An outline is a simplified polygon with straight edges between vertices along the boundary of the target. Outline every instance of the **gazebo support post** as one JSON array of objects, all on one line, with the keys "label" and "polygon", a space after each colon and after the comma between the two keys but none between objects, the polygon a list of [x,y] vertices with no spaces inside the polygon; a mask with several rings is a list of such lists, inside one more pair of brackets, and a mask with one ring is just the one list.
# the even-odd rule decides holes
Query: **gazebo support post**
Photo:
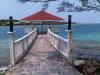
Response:
[{"label": "gazebo support post", "polygon": [[31,23],[32,25],[32,29],[33,31],[35,27],[33,23]]},{"label": "gazebo support post", "polygon": [[42,35],[43,33],[43,23],[42,25]]},{"label": "gazebo support post", "polygon": [[68,28],[67,33],[68,31],[68,37],[67,35],[68,39],[67,37],[68,41],[68,53],[69,51],[68,56],[68,61],[71,65],[73,63],[72,60],[72,54],[71,56],[72,48],[72,35],[71,22],[71,15],[69,15],[68,18]]}]

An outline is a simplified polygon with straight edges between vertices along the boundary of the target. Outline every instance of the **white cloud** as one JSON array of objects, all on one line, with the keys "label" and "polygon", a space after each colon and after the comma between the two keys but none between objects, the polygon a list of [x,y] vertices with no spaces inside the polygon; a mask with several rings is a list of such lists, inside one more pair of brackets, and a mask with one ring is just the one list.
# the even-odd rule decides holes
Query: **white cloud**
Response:
[{"label": "white cloud", "polygon": [[[28,3],[30,2],[23,4],[19,2],[16,1],[18,0],[1,0],[0,5],[0,18],[9,18],[7,17],[12,16],[17,19],[20,19],[24,17],[32,14],[36,12],[41,10],[41,5],[43,4],[39,3]],[[69,12],[63,13],[65,12],[57,13],[57,9],[56,11],[58,5],[60,1],[56,2],[51,2],[49,8],[48,7],[48,12],[49,12],[62,18],[64,18],[67,22],[67,17],[70,13],[72,15],[73,19],[73,21],[81,23],[100,23],[100,12],[89,11],[81,12]]]}]

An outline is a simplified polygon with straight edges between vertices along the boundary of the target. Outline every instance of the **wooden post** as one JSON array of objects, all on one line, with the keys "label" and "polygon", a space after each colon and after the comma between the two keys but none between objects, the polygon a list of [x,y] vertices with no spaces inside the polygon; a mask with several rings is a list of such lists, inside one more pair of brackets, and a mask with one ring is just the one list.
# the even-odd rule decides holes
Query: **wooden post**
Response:
[{"label": "wooden post", "polygon": [[11,16],[9,17],[10,27],[10,32],[13,32],[13,17]]},{"label": "wooden post", "polygon": [[67,29],[68,35],[68,53],[69,51],[68,56],[68,61],[71,65],[72,63],[72,58],[71,54],[72,50],[72,36],[71,23],[71,15],[69,15],[68,18],[68,31]]},{"label": "wooden post", "polygon": [[68,17],[68,30],[71,30],[71,20],[72,16],[70,14]]},{"label": "wooden post", "polygon": [[15,58],[14,45],[14,38],[13,25],[13,20],[12,16],[9,17],[10,27],[10,32],[8,32],[9,36],[10,49],[10,64],[12,67],[15,63]]}]

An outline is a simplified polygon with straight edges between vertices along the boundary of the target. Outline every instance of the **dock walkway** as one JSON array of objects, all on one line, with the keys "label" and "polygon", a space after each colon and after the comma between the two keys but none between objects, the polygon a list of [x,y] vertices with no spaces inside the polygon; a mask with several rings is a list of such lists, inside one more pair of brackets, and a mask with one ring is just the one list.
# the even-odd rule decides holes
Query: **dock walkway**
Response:
[{"label": "dock walkway", "polygon": [[33,45],[33,46],[26,57],[19,63],[15,65],[12,69],[7,72],[6,75],[81,75],[78,71],[68,64],[66,58],[64,58],[60,53],[59,55],[59,51],[58,53],[54,47],[53,49],[53,47],[50,43],[48,39],[47,35],[45,35],[41,34],[43,35],[38,35],[36,40]]}]

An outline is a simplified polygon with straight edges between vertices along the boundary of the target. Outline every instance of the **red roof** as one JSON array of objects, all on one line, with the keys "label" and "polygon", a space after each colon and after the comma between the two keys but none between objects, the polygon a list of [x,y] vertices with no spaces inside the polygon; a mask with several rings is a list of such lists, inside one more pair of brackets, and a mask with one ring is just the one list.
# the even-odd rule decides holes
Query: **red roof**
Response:
[{"label": "red roof", "polygon": [[63,19],[51,14],[44,11],[39,11],[41,12],[38,12],[29,16],[22,19],[20,20],[44,20],[42,21],[47,20],[65,20]]}]

